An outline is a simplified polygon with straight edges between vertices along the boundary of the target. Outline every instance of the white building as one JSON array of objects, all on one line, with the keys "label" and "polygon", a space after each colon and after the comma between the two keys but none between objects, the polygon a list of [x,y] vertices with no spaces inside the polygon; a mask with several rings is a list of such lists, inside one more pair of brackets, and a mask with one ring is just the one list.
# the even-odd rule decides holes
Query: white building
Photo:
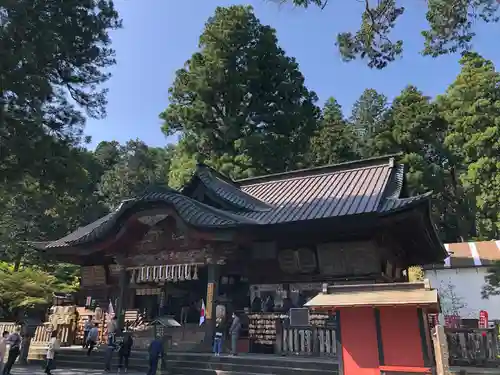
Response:
[{"label": "white building", "polygon": [[494,262],[500,260],[500,241],[485,241],[477,242],[444,244],[450,255],[443,265],[424,266],[425,278],[429,279],[432,287],[437,288],[441,299],[442,315],[452,315],[457,314],[464,318],[479,318],[479,311],[486,310],[490,320],[500,319],[500,296],[493,296],[488,299],[482,299],[481,292],[489,267]]}]

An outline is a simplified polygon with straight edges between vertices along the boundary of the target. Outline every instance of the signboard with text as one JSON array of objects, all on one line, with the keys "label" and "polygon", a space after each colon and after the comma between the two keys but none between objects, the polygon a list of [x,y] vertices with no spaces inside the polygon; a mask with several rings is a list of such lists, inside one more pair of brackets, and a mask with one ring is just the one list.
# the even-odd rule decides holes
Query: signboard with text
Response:
[{"label": "signboard with text", "polygon": [[481,310],[479,314],[479,328],[488,328],[488,312],[484,310]]},{"label": "signboard with text", "polygon": [[213,319],[212,318],[213,303],[214,291],[214,283],[208,283],[207,288],[207,299],[205,315],[207,320]]}]

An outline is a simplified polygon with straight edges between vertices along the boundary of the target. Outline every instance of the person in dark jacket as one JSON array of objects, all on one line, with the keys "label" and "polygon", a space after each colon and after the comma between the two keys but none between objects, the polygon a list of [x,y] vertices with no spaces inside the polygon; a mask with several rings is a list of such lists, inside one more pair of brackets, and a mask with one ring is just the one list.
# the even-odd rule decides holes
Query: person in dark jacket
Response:
[{"label": "person in dark jacket", "polygon": [[233,320],[229,330],[229,333],[231,337],[231,355],[237,355],[237,343],[240,335],[241,329],[242,328],[240,319],[235,312],[234,314],[233,312],[232,317]]},{"label": "person in dark jacket", "polygon": [[219,316],[216,320],[215,337],[214,335],[213,351],[215,356],[220,356],[221,350],[222,352],[222,347],[224,332],[225,326],[224,328],[223,319]]},{"label": "person in dark jacket", "polygon": [[105,372],[111,372],[111,366],[113,355],[114,351],[115,353],[116,346],[115,333],[108,333],[107,343],[104,360],[105,360],[104,366],[105,368]]},{"label": "person in dark jacket", "polygon": [[149,367],[147,375],[156,375],[157,370],[160,359],[163,359],[164,355],[164,348],[162,340],[157,338],[152,341],[148,349],[149,359]]},{"label": "person in dark jacket", "polygon": [[20,348],[22,339],[21,336],[21,329],[19,328],[7,338],[6,342],[10,347],[8,354],[8,358],[3,370],[3,375],[10,375],[11,370],[16,360],[20,353]]},{"label": "person in dark jacket", "polygon": [[131,334],[126,334],[123,341],[120,345],[119,350],[119,355],[118,372],[122,372],[121,371],[123,367],[125,373],[128,371],[129,360],[133,344],[133,339]]}]

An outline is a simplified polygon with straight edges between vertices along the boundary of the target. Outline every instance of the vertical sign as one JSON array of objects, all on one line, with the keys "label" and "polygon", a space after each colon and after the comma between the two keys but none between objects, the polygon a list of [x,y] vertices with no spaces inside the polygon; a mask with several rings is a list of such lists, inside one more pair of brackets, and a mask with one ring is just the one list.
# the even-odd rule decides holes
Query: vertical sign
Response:
[{"label": "vertical sign", "polygon": [[214,287],[214,283],[208,283],[207,288],[207,297],[206,310],[205,315],[206,313],[206,319],[208,320],[212,319],[213,301]]},{"label": "vertical sign", "polygon": [[488,315],[487,311],[483,310],[481,310],[479,314],[479,328],[488,328]]},{"label": "vertical sign", "polygon": [[438,323],[438,314],[432,313],[433,314],[428,314],[428,321],[429,327],[431,331],[431,332]]}]

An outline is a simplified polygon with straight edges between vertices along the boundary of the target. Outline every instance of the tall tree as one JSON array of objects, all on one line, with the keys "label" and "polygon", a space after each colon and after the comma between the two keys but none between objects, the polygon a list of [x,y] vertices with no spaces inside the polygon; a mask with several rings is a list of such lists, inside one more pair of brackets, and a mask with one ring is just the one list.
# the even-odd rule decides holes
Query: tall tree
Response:
[{"label": "tall tree", "polygon": [[401,162],[408,167],[408,189],[410,194],[419,194],[429,191],[433,191],[432,210],[434,221],[439,226],[439,232],[444,242],[457,242],[471,235],[472,227],[469,207],[460,185],[455,179],[455,166],[449,152],[443,145],[448,124],[439,113],[437,105],[413,86],[409,86],[394,100],[388,112],[383,126],[379,128],[367,145],[369,154],[380,155],[395,153],[403,153]]},{"label": "tall tree", "polygon": [[443,113],[450,126],[449,131],[444,141],[456,159],[460,161],[461,168],[457,171],[466,191],[475,197],[475,206],[477,218],[477,235],[485,240],[500,238],[500,74],[496,71],[492,62],[483,58],[475,53],[467,53],[461,60],[462,69],[455,82],[451,84],[446,93],[438,98],[438,102]]},{"label": "tall tree", "polygon": [[115,141],[101,141],[97,146],[93,154],[103,167],[105,169],[111,169],[114,165],[118,163],[120,159],[120,146],[119,142]]},{"label": "tall tree", "polygon": [[170,90],[170,106],[160,115],[164,121],[163,130],[167,136],[179,132],[193,140],[200,158],[211,160],[225,155],[237,163],[239,157],[247,161],[260,173],[280,172],[299,167],[304,159],[310,137],[316,128],[319,111],[315,104],[317,96],[305,87],[304,79],[294,58],[288,57],[278,45],[275,30],[262,24],[255,16],[251,7],[241,6],[232,6],[227,8],[217,7],[214,16],[209,19],[200,38],[200,51],[192,55],[183,68],[177,71],[175,80]]},{"label": "tall tree", "polygon": [[356,131],[360,137],[364,140],[370,139],[382,125],[388,108],[388,101],[386,96],[377,92],[375,89],[366,89],[354,104],[352,110],[351,116],[349,120],[351,124],[355,127]]},{"label": "tall tree", "polygon": [[23,178],[28,173],[44,183],[65,183],[61,176],[70,176],[73,172],[65,166],[68,147],[81,143],[84,118],[78,106],[90,116],[99,118],[105,115],[106,91],[98,87],[110,77],[107,69],[115,63],[114,52],[110,47],[108,31],[120,27],[120,20],[111,0],[18,0],[14,1],[3,1],[0,7],[0,143],[0,181],[12,183]]},{"label": "tall tree", "polygon": [[148,187],[154,185],[163,186],[167,184],[172,150],[169,148],[150,148],[143,142],[139,140],[131,140],[119,148],[119,159],[110,169],[105,172],[100,181],[98,188],[98,192],[107,206],[112,209],[124,199],[131,197],[142,192]]},{"label": "tall tree", "polygon": [[329,98],[325,104],[323,109],[319,128],[311,139],[311,145],[309,157],[311,164],[315,166],[345,162],[359,159],[358,149],[359,139],[354,128],[344,119],[341,107],[334,98]]},{"label": "tall tree", "polygon": [[26,265],[43,264],[39,258],[39,254],[30,250],[27,241],[40,241],[57,238],[65,235],[74,228],[94,220],[105,213],[104,208],[100,203],[95,193],[96,185],[102,173],[101,167],[89,151],[74,149],[68,160],[68,164],[75,163],[71,168],[72,174],[71,178],[66,178],[66,183],[63,188],[54,184],[43,184],[36,179],[28,175],[22,181],[4,186],[0,191],[0,259],[15,264],[15,269],[19,269],[21,263]]},{"label": "tall tree", "polygon": [[[499,5],[497,0],[427,0],[427,6],[426,19],[428,23],[428,29],[422,31],[424,42],[423,54],[434,57],[445,54],[468,50],[472,45],[472,40],[475,35],[474,28],[476,21],[495,22],[499,20],[498,13]],[[361,15],[361,25],[357,31],[342,32],[338,34],[336,44],[343,59],[349,61],[359,58],[367,60],[369,68],[384,68],[403,53],[403,40],[393,39],[393,32],[398,20],[406,12],[401,0],[380,0],[376,2],[364,0],[364,9]],[[302,7],[315,6],[323,8],[328,5],[328,0],[283,0]],[[336,6],[340,9],[343,5],[339,2],[332,6]],[[426,3],[422,2],[422,6]]]}]

